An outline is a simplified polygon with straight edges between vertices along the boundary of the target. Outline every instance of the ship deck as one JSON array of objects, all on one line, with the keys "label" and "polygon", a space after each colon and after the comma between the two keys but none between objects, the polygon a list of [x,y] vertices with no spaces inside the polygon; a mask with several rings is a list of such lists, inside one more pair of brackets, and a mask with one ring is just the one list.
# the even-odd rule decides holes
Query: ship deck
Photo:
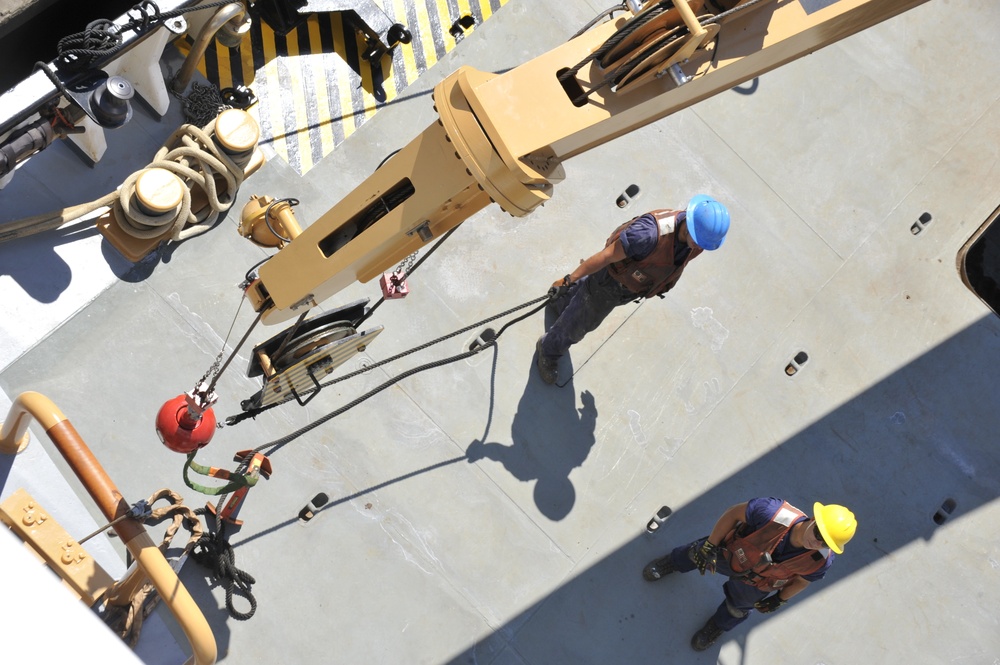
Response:
[{"label": "ship deck", "polygon": [[[571,160],[550,204],[522,219],[491,207],[468,219],[411,279],[408,298],[383,304],[370,322],[386,329],[346,370],[355,370],[544,294],[550,283],[602,246],[611,228],[647,209],[682,205],[694,193],[708,192],[729,205],[734,225],[724,247],[695,261],[667,298],[622,307],[572,351],[558,386],[543,385],[532,366],[541,313],[508,328],[495,350],[409,377],[275,452],[272,476],[251,490],[240,515],[246,524],[228,531],[238,566],[255,577],[256,616],[237,622],[225,610],[225,590],[191,560],[180,575],[211,623],[223,663],[468,663],[503,665],[594,663],[995,663],[1000,656],[995,595],[1000,567],[996,370],[1000,363],[1000,319],[963,283],[957,256],[1000,201],[1000,76],[1000,11],[987,0],[934,1]],[[132,265],[85,222],[0,246],[0,408],[24,390],[47,394],[71,420],[131,503],[169,486],[195,508],[213,500],[185,488],[180,475],[184,457],[159,444],[152,423],[162,402],[188,390],[254,318],[236,285],[267,253],[237,236],[238,205],[216,229]],[[701,655],[687,644],[722,599],[721,578],[691,574],[650,585],[639,575],[647,561],[707,532],[726,507],[769,494],[809,511],[813,501],[845,504],[856,513],[860,528],[827,576],[773,616],[754,616]],[[307,226],[435,118],[429,92],[458,65],[505,71],[563,42],[606,6],[598,0],[509,0],[306,171],[265,145],[269,160],[239,192],[300,199],[295,215]],[[31,159],[0,194],[4,221],[87,200],[114,187],[183,120],[174,107],[161,122],[142,111],[109,138],[109,153],[92,170],[61,144]],[[477,336],[474,332],[326,389],[304,408],[292,403],[218,432],[198,461],[227,468],[234,452],[278,439],[416,365],[459,353]],[[84,534],[102,520],[88,499],[73,507],[80,486],[37,427],[27,451],[3,463],[3,497],[32,479],[47,453],[68,491],[47,484],[56,518]],[[278,332],[259,328],[218,384],[220,421],[261,386],[243,375],[250,346]],[[107,567],[124,569],[124,549],[116,539],[94,540]],[[323,307],[379,296],[377,283],[350,286]],[[298,513],[320,491],[331,500],[306,524]],[[642,196],[621,211],[614,201],[632,183]],[[663,505],[673,513],[653,535],[645,525]],[[784,369],[802,351],[809,358],[792,377]],[[145,662],[169,660],[170,651],[145,651]]]}]

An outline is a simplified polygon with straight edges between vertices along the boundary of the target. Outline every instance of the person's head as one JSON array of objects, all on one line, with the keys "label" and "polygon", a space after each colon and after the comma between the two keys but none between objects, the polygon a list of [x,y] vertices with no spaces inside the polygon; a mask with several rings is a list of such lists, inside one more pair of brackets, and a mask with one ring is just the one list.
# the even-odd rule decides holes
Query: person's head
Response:
[{"label": "person's head", "polygon": [[715,250],[722,245],[730,226],[730,215],[725,206],[710,196],[700,194],[693,197],[687,206],[685,224],[688,235],[698,247],[707,250]]},{"label": "person's head", "polygon": [[843,506],[834,504],[826,505],[816,502],[814,506],[814,518],[811,524],[807,524],[807,531],[804,537],[805,545],[811,549],[821,549],[824,545],[838,554],[843,553],[843,547],[856,534],[857,522],[853,513]]}]

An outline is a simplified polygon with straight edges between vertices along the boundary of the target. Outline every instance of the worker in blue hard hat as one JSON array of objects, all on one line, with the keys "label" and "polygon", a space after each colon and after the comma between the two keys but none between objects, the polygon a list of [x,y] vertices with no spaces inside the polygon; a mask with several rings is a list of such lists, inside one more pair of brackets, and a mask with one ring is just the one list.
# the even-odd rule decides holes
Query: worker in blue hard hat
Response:
[{"label": "worker in blue hard hat", "polygon": [[655,210],[639,216],[619,226],[608,238],[605,248],[583,261],[570,273],[552,285],[548,307],[555,323],[536,341],[537,364],[542,380],[550,385],[558,380],[558,360],[570,347],[599,326],[615,307],[643,298],[662,296],[676,284],[688,263],[705,250],[717,250],[722,244],[730,227],[730,215],[723,204],[708,195],[696,195],[683,210]]}]

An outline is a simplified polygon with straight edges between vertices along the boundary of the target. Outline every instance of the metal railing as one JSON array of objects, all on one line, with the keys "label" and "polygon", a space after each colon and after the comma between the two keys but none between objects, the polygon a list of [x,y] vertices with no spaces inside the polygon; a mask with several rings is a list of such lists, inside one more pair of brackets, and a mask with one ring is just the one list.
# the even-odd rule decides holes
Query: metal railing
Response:
[{"label": "metal railing", "polygon": [[[15,454],[25,446],[27,429],[33,419],[37,420],[53,443],[68,463],[109,522],[128,513],[130,507],[97,459],[66,417],[50,399],[36,392],[24,392],[15,399],[4,422],[0,424],[0,454]],[[112,526],[140,567],[151,582],[187,637],[192,649],[191,661],[197,665],[213,665],[217,657],[217,648],[214,636],[204,616],[162,553],[139,522],[134,519],[126,518]]]},{"label": "metal railing", "polygon": [[190,82],[198,63],[203,58],[208,47],[218,34],[224,40],[224,46],[231,47],[238,45],[241,28],[245,32],[249,27],[249,22],[243,2],[234,2],[216,10],[199,32],[190,51],[178,73],[169,84],[172,91],[179,94],[184,92]]}]

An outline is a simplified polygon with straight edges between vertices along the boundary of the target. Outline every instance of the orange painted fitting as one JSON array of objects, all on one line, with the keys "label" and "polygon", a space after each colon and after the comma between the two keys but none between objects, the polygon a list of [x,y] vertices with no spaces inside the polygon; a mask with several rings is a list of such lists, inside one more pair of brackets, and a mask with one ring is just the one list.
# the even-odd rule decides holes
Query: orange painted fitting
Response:
[{"label": "orange painted fitting", "polygon": [[[301,228],[288,201],[277,200],[270,196],[252,196],[241,212],[240,234],[259,246],[267,248],[275,247],[282,248],[301,234]],[[269,220],[264,218],[270,209]]]},{"label": "orange painted fitting", "polygon": [[[0,431],[0,448],[7,449],[25,433],[33,417],[44,427],[48,436],[75,473],[109,522],[128,512],[130,507],[87,445],[61,411],[45,396],[35,392],[25,392],[17,397],[11,407],[5,424]],[[112,526],[140,565],[176,619],[191,644],[194,662],[198,665],[212,665],[217,659],[217,648],[213,634],[204,616],[159,550],[145,531],[141,523],[133,519],[125,519]]]}]

